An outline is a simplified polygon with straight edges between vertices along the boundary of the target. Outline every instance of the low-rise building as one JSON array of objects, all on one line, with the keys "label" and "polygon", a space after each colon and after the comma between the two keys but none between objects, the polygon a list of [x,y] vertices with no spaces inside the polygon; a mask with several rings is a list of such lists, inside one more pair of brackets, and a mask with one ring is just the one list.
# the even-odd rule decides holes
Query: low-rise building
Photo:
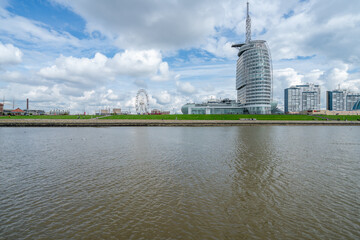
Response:
[{"label": "low-rise building", "polygon": [[11,114],[14,115],[24,115],[25,113],[25,111],[24,111],[19,108],[16,109],[11,111]]},{"label": "low-rise building", "polygon": [[104,109],[100,110],[100,115],[110,115],[110,111],[107,109]]},{"label": "low-rise building", "polygon": [[70,111],[69,110],[65,110],[56,109],[52,110],[51,110],[47,113],[50,115],[70,115]]},{"label": "low-rise building", "polygon": [[121,108],[114,108],[113,110],[113,114],[117,115],[121,115]]},{"label": "low-rise building", "polygon": [[[238,102],[235,100],[231,100],[227,98],[226,98],[222,100],[212,99],[200,104],[194,103],[188,103],[182,106],[181,110],[183,114],[252,114]],[[271,102],[270,106],[270,110],[271,114],[282,114],[283,112],[277,108],[277,103],[275,102]]]},{"label": "low-rise building", "polygon": [[231,100],[226,98],[227,99],[219,100],[212,99],[206,102],[200,104],[192,103],[188,103],[183,106],[182,106],[181,110],[183,114],[243,114],[244,112],[244,108],[239,106],[241,105],[235,100]]},{"label": "low-rise building", "polygon": [[25,110],[25,115],[45,115],[45,111],[43,110]]},{"label": "low-rise building", "polygon": [[0,115],[4,115],[4,107],[3,109],[4,105],[3,103],[0,103]]},{"label": "low-rise building", "polygon": [[13,110],[8,109],[4,109],[3,111],[3,115],[11,115],[11,111]]},{"label": "low-rise building", "polygon": [[151,115],[161,115],[161,111],[157,109],[152,109],[151,111]]},{"label": "low-rise building", "polygon": [[150,114],[153,115],[169,115],[170,113],[170,111],[162,111],[158,109],[152,109]]},{"label": "low-rise building", "polygon": [[299,114],[308,115],[360,115],[360,110],[358,111],[340,111],[322,110],[305,110],[307,111],[303,111],[299,112]]}]

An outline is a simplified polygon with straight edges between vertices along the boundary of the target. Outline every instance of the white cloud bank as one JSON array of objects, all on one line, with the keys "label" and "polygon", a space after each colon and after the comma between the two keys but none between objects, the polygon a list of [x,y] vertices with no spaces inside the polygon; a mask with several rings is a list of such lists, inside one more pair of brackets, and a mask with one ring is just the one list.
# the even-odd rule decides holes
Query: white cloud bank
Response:
[{"label": "white cloud bank", "polygon": [[21,63],[23,54],[21,50],[19,48],[15,47],[11,44],[2,44],[0,41],[0,65],[9,64],[14,64]]},{"label": "white cloud bank", "polygon": [[79,0],[75,1],[69,0],[53,0],[56,2],[68,7],[76,13],[83,17],[87,22],[86,27],[88,32],[99,31],[106,36],[115,40],[116,44],[123,49],[130,48],[138,48],[176,49],[184,47],[191,47],[204,41],[209,34],[213,33],[216,20],[221,18],[224,13],[224,9],[217,0],[181,1],[153,1],[149,0],[117,1]]},{"label": "white cloud bank", "polygon": [[196,93],[196,89],[195,88],[190,82],[186,82],[176,81],[176,83],[177,91],[181,93],[186,95],[190,95]]},{"label": "white cloud bank", "polygon": [[52,66],[43,68],[39,70],[38,75],[46,79],[64,82],[77,85],[92,86],[104,83],[113,80],[118,76],[135,77],[146,77],[155,81],[165,81],[170,79],[171,75],[167,63],[162,61],[162,56],[160,52],[155,50],[136,51],[134,50],[130,51],[126,50],[125,52],[115,54],[111,59],[100,53],[95,54],[94,58],[81,58],[60,56]]}]

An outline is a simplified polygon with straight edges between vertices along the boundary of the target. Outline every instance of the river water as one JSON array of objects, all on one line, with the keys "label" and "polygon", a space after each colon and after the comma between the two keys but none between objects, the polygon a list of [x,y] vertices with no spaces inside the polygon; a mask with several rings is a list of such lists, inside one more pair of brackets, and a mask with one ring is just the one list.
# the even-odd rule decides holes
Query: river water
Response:
[{"label": "river water", "polygon": [[110,128],[0,128],[0,239],[192,239],[360,239],[360,128],[347,126],[241,126],[237,127],[132,127]]}]

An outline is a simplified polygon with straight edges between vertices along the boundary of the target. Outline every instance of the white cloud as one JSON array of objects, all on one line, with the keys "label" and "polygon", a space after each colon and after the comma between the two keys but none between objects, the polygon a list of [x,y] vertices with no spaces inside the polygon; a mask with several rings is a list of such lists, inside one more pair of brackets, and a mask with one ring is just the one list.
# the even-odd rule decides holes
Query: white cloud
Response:
[{"label": "white cloud", "polygon": [[168,91],[161,91],[159,94],[155,95],[152,96],[157,100],[155,101],[161,105],[163,105],[170,104],[172,100],[172,98]]},{"label": "white cloud", "polygon": [[212,38],[208,38],[208,42],[203,48],[207,51],[214,54],[215,56],[220,57],[231,59],[236,59],[237,55],[237,51],[236,49],[231,47],[234,43],[233,42],[229,42],[225,37],[220,37],[220,39]]},{"label": "white cloud", "polygon": [[171,77],[171,75],[169,71],[169,67],[167,62],[164,62],[160,63],[157,73],[157,75],[154,75],[151,79],[151,80],[160,82],[162,81],[166,81],[170,79]]},{"label": "white cloud", "polygon": [[135,85],[140,88],[145,88],[145,90],[148,86],[146,82],[144,81],[146,80],[140,79],[135,79],[134,82]]},{"label": "white cloud", "polygon": [[147,0],[125,1],[114,1],[102,2],[94,0],[80,0],[76,1],[64,0],[53,0],[68,7],[81,16],[87,21],[87,30],[90,32],[99,31],[107,36],[116,40],[117,45],[123,48],[141,48],[174,49],[196,45],[204,41],[209,34],[213,33],[216,22],[225,13],[221,3],[215,0],[197,1],[151,1]]},{"label": "white cloud", "polygon": [[131,112],[131,108],[134,108],[135,106],[136,101],[136,97],[133,97],[131,98],[126,101],[125,102],[124,106],[127,108],[129,108]]},{"label": "white cloud", "polygon": [[38,42],[47,43],[59,47],[59,45],[69,44],[76,46],[80,46],[79,41],[77,38],[66,32],[58,32],[52,29],[44,23],[36,21],[30,20],[21,16],[18,16],[10,13],[4,9],[0,7],[0,33],[4,36],[9,34],[11,38],[20,39],[27,42],[40,43]]},{"label": "white cloud", "polygon": [[340,86],[341,86],[341,88],[350,90],[350,91],[358,93],[360,92],[360,78],[358,79],[347,80],[347,81],[342,83]]},{"label": "white cloud", "polygon": [[152,75],[156,75],[159,69],[163,68],[163,64],[168,64],[162,61],[162,56],[160,52],[155,50],[138,51],[132,50],[127,50],[122,53],[118,53],[107,63],[107,67],[109,67],[112,71],[116,73],[134,76]]},{"label": "white cloud", "polygon": [[96,85],[107,82],[114,79],[119,76],[136,77],[146,77],[156,81],[163,81],[168,80],[171,74],[170,74],[167,63],[162,61],[162,57],[160,52],[154,50],[138,51],[127,51],[115,54],[114,58],[108,58],[104,55],[100,53],[95,54],[94,58],[81,58],[60,56],[51,67],[42,68],[38,73],[38,75],[47,79],[61,81],[79,85],[90,86]]},{"label": "white cloud", "polygon": [[340,86],[341,89],[347,89],[354,92],[360,92],[360,76],[356,74],[351,74],[348,72],[349,68],[349,64],[340,64],[340,63],[336,65],[337,66],[329,69],[320,76],[319,77],[319,81],[321,81],[325,90],[332,90],[336,89]]},{"label": "white cloud", "polygon": [[10,82],[19,82],[21,81],[23,77],[21,73],[14,71],[7,71],[3,73],[0,76],[1,76],[1,80],[3,81]]},{"label": "white cloud", "polygon": [[[285,68],[287,69],[282,69],[274,70],[273,74],[274,76],[274,82],[277,83],[281,83],[285,85],[285,87],[289,87],[293,85],[301,84],[304,76],[303,75],[299,75],[293,68]],[[283,88],[283,87],[284,86],[280,87]]]},{"label": "white cloud", "polygon": [[[200,47],[214,54],[219,57],[236,58],[236,51],[230,47],[233,41],[243,41],[245,29],[245,1],[241,3],[236,0],[226,0],[170,1],[162,2],[151,0],[121,1],[111,1],[101,2],[94,0],[51,0],[71,9],[86,20],[86,29],[90,34],[99,32],[110,39],[121,49],[146,49],[153,48],[161,50],[178,49]],[[337,0],[317,0],[304,2],[283,0],[266,1],[262,0],[252,0],[250,10],[252,18],[253,39],[264,39],[268,41],[273,54],[274,59],[294,58],[301,56],[321,55],[334,59],[343,59],[352,63],[359,62],[360,46],[357,42],[360,36],[360,15],[359,10],[360,4],[359,0],[348,0],[346,5]],[[31,42],[39,42],[57,45],[69,44],[73,46],[81,47],[85,41],[80,40],[68,33],[55,31],[48,25],[9,13],[6,9],[0,9],[0,33]]]},{"label": "white cloud", "polygon": [[60,97],[59,92],[56,86],[52,87],[52,88],[45,86],[35,86],[33,87],[27,88],[26,94],[23,94],[23,98],[26,98],[24,97],[31,99],[35,101],[50,101],[56,98]]},{"label": "white cloud", "polygon": [[190,82],[186,82],[176,81],[177,91],[183,94],[186,94],[187,95],[196,93],[196,89],[195,88]]},{"label": "white cloud", "polygon": [[269,23],[264,39],[268,40],[275,59],[295,58],[298,56],[310,56],[317,55],[325,57],[329,59],[339,59],[348,62],[359,62],[360,46],[356,43],[360,36],[360,28],[358,27],[360,23],[360,2],[356,0],[351,0],[344,4],[340,1],[334,0],[327,1],[323,0],[305,2],[296,6],[292,10],[294,15],[286,19],[278,17],[279,11]]},{"label": "white cloud", "polygon": [[11,44],[2,44],[0,41],[0,65],[7,64],[16,64],[21,62],[22,60],[23,53],[22,52],[19,48],[15,47]]},{"label": "white cloud", "polygon": [[42,68],[38,73],[38,75],[47,79],[54,80],[58,80],[64,82],[70,82],[78,84],[83,84],[85,85],[93,83],[97,81],[104,81],[104,78],[108,77],[110,72],[106,67],[107,57],[99,53],[96,53],[93,59],[84,58],[80,58],[60,56],[51,67]]},{"label": "white cloud", "polygon": [[323,81],[320,80],[320,78],[324,73],[325,72],[319,69],[314,69],[309,72],[305,74],[304,75],[303,82],[307,82],[319,84],[323,84]]},{"label": "white cloud", "polygon": [[347,64],[343,64],[336,67],[332,68],[325,72],[321,77],[322,80],[324,81],[327,88],[332,90],[337,88],[340,83],[340,85],[343,83],[347,80],[348,80],[349,75],[347,71],[348,71],[348,66]]},{"label": "white cloud", "polygon": [[109,89],[108,89],[104,95],[103,98],[105,98],[111,100],[117,100],[119,99],[118,95],[115,94],[113,90]]}]

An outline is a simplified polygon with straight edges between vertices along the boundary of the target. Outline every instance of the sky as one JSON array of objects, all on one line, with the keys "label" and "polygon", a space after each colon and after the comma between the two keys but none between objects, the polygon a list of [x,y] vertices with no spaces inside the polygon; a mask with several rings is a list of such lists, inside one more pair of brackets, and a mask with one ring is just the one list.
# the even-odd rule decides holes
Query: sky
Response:
[{"label": "sky", "polygon": [[[237,50],[230,46],[235,43],[244,43],[245,36],[246,0],[126,0],[0,0],[0,101],[5,100],[5,109],[11,109],[14,102],[16,107],[25,108],[27,97],[30,101],[30,109],[41,109],[47,111],[55,109],[70,110],[71,114],[82,113],[93,114],[101,109],[120,108],[124,111],[135,112],[135,102],[137,91],[143,88],[148,92],[151,108],[180,113],[181,106],[190,102],[203,102],[211,98],[236,98],[235,82]],[[321,107],[326,108],[325,91],[341,88],[360,93],[360,0],[250,0],[250,13],[252,20],[252,40],[267,40],[272,55],[273,67],[273,96],[279,107],[283,107],[285,88],[302,83],[321,84]]]}]

